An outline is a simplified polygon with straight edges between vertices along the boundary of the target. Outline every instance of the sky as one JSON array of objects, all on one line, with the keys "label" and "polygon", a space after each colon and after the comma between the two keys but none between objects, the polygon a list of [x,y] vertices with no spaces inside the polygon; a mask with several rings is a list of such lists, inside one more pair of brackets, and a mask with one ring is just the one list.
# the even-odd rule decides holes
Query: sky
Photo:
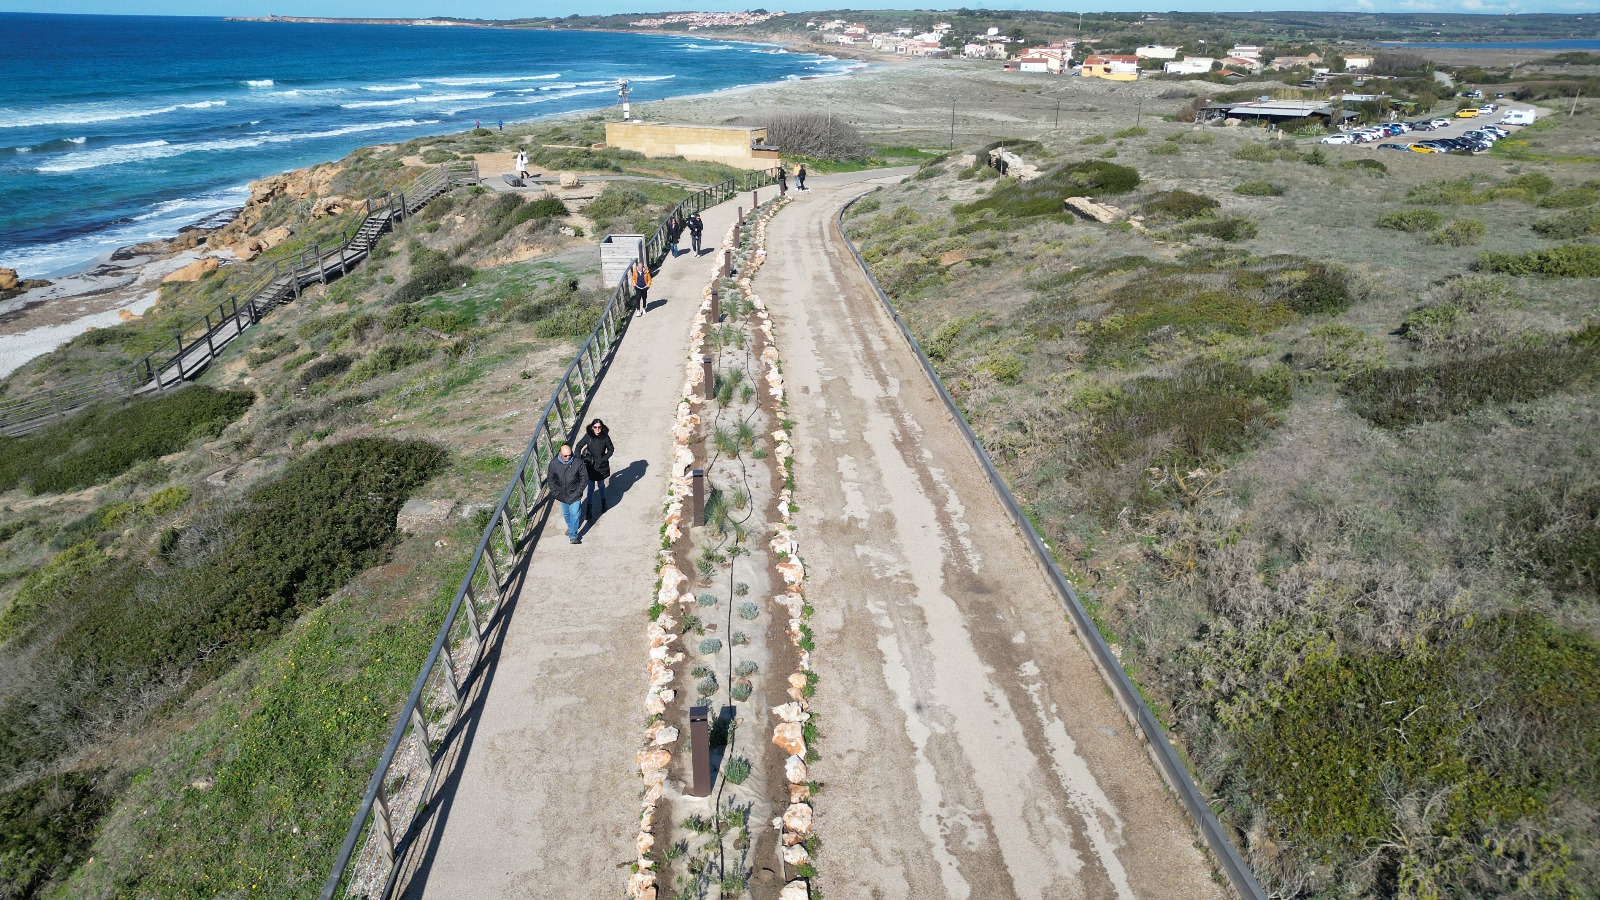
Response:
[{"label": "sky", "polygon": [[[951,0],[943,4],[929,0],[892,0],[888,2],[824,0],[791,0],[780,5],[773,0],[743,0],[737,3],[700,0],[693,5],[678,0],[436,0],[217,0],[204,6],[207,16],[274,14],[296,16],[404,18],[446,15],[467,18],[509,18],[535,16],[563,16],[571,13],[602,14],[674,10],[733,11],[761,8],[797,11],[844,8],[867,9],[932,8],[1011,9],[1041,9],[1075,11],[1216,11],[1220,12],[1284,10],[1486,13],[1600,13],[1600,0],[1340,0],[1120,0],[1093,0],[1093,4],[1043,0],[1027,2],[993,2],[989,0]],[[197,7],[193,0],[0,0],[0,12],[137,15],[193,15]]]}]

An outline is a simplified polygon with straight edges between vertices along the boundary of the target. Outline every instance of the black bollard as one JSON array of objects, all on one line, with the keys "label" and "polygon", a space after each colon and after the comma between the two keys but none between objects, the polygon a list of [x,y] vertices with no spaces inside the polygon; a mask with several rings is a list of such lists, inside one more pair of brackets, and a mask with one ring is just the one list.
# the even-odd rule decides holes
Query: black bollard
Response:
[{"label": "black bollard", "polygon": [[710,795],[712,787],[709,738],[709,706],[695,706],[690,709],[691,748],[693,771],[693,784],[690,794],[696,797],[706,797]]}]

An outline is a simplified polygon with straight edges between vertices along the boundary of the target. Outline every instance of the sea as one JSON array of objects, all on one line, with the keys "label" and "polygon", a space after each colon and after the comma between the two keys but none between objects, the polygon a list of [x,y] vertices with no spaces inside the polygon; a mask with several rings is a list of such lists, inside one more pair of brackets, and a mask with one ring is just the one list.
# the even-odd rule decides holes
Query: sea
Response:
[{"label": "sea", "polygon": [[1393,41],[1378,42],[1386,46],[1409,48],[1448,49],[1514,50],[1548,50],[1552,52],[1587,51],[1593,52],[1600,51],[1600,40],[1588,39],[1537,39],[1525,41],[1476,42],[1427,42]]},{"label": "sea", "polygon": [[359,147],[618,104],[618,79],[630,81],[632,103],[776,81],[847,74],[860,63],[746,43],[663,35],[495,28],[224,21],[220,18],[0,14],[0,239],[0,264],[28,277],[55,277],[80,270],[109,250],[162,236],[244,205],[249,180],[341,157]]}]

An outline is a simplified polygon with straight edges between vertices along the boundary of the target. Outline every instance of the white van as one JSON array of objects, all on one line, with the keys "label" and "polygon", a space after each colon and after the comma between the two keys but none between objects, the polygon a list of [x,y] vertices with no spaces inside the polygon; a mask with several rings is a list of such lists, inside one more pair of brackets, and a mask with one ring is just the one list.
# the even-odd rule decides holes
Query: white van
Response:
[{"label": "white van", "polygon": [[1510,109],[1505,111],[1499,122],[1506,125],[1529,125],[1535,121],[1536,113],[1534,109]]}]

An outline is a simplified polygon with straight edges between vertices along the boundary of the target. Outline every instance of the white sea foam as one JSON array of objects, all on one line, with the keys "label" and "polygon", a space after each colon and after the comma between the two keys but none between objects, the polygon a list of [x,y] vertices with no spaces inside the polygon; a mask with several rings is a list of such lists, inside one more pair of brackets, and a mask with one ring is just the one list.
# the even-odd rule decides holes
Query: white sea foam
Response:
[{"label": "white sea foam", "polygon": [[362,101],[339,104],[342,109],[378,108],[410,104],[421,104],[444,103],[493,98],[495,91],[476,93],[428,95],[388,100]]},{"label": "white sea foam", "polygon": [[78,145],[86,144],[87,136],[82,136],[78,137],[65,139],[70,143]]},{"label": "white sea foam", "polygon": [[248,186],[238,185],[187,198],[163,202],[150,211],[135,218],[111,225],[103,230],[54,243],[0,251],[0,265],[16,269],[25,277],[57,277],[81,268],[100,255],[114,249],[143,241],[172,236],[181,228],[227,209],[242,206],[249,196]]},{"label": "white sea foam", "polygon": [[275,83],[273,79],[258,79],[254,80],[245,80],[243,83],[252,88],[262,88],[273,87]]},{"label": "white sea foam", "polygon": [[295,142],[340,136],[350,134],[437,123],[438,120],[403,120],[345,126],[321,131],[279,134],[267,133],[253,136],[174,144],[161,140],[114,146],[96,150],[68,153],[34,170],[44,174],[72,172],[95,168],[174,157],[192,153],[249,149],[263,145]]},{"label": "white sea foam", "polygon": [[389,85],[373,85],[365,86],[361,89],[372,92],[393,92],[409,90],[421,90],[421,83],[412,82],[407,84]]},{"label": "white sea foam", "polygon": [[211,100],[152,108],[132,108],[110,104],[78,104],[28,112],[19,112],[9,109],[0,109],[0,128],[88,124],[169,114],[184,109],[202,109],[227,105],[226,100]]},{"label": "white sea foam", "polygon": [[461,77],[428,78],[420,80],[428,83],[452,86],[463,86],[516,83],[528,81],[553,80],[560,77],[560,73],[550,73],[530,76],[483,76]]}]

